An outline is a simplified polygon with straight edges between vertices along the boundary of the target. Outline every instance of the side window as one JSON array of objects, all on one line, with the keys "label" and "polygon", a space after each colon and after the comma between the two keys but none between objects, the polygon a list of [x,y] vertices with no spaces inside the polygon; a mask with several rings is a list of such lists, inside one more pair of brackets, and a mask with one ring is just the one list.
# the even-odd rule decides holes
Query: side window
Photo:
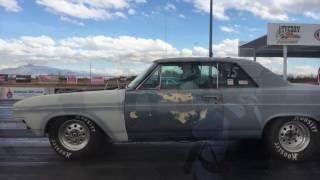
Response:
[{"label": "side window", "polygon": [[193,63],[179,63],[175,64],[164,64],[157,68],[148,78],[139,89],[159,89],[159,87],[162,89],[210,89],[217,88],[218,78],[218,71],[216,67],[216,63],[205,64]]},{"label": "side window", "polygon": [[178,63],[176,64],[172,64],[162,65],[161,70],[161,89],[200,89],[201,72],[200,68],[197,63]]},{"label": "side window", "polygon": [[217,79],[218,73],[218,69],[217,71],[216,65],[211,63],[212,64],[207,64],[199,65],[200,71],[201,71],[201,75],[199,83],[199,87],[202,89],[208,89],[217,88],[218,78]]},{"label": "side window", "polygon": [[219,66],[219,72],[220,70],[219,77],[219,87],[234,88],[239,88],[246,87],[244,88],[252,87],[256,87],[256,85],[243,69],[238,66],[237,64],[231,63],[221,63]]},{"label": "side window", "polygon": [[159,76],[160,68],[158,67],[149,77],[140,88],[141,89],[155,89],[159,88],[160,77]]},{"label": "side window", "polygon": [[162,65],[161,68],[161,89],[180,89],[180,85],[182,84],[182,79],[183,73],[182,66],[181,66],[178,64],[171,64],[173,65],[167,64],[169,65]]}]

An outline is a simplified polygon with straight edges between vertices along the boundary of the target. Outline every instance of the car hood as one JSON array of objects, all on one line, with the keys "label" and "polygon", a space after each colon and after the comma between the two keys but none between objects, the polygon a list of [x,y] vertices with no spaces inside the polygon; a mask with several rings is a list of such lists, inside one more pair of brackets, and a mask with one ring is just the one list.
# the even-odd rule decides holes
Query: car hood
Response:
[{"label": "car hood", "polygon": [[101,91],[97,91],[81,92],[61,94],[48,95],[38,96],[26,99],[18,102],[14,104],[14,110],[32,109],[43,108],[62,108],[66,107],[70,108],[100,106],[118,106],[123,104],[124,98],[125,90],[105,90]]}]

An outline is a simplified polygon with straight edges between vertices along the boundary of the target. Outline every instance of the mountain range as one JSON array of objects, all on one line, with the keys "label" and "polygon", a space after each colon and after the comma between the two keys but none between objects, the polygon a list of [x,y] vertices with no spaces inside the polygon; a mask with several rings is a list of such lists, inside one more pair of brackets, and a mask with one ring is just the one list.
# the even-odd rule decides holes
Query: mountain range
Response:
[{"label": "mountain range", "polygon": [[[65,69],[61,69],[52,67],[45,66],[41,66],[29,64],[25,65],[24,65],[14,68],[10,68],[0,69],[0,74],[4,74],[15,75],[19,74],[20,75],[31,75],[35,76],[40,75],[72,75],[86,77],[90,76],[90,73],[86,71],[74,71]],[[93,76],[97,76],[97,75],[101,76],[101,75],[93,73],[92,74]]]}]

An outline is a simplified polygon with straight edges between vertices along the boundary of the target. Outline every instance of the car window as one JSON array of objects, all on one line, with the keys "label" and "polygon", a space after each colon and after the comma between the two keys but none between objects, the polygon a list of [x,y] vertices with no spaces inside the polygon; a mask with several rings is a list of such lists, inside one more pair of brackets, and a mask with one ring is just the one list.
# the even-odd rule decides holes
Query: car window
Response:
[{"label": "car window", "polygon": [[215,64],[212,63],[208,64],[198,65],[201,72],[200,80],[199,85],[200,88],[202,89],[217,88],[217,81],[218,71]]},{"label": "car window", "polygon": [[217,88],[217,81],[218,71],[216,67],[215,63],[206,64],[192,63],[180,63],[178,64],[169,64],[161,66],[161,89],[202,89]]},{"label": "car window", "polygon": [[140,88],[141,89],[155,89],[159,88],[159,76],[160,68],[157,68],[148,78],[143,84]]},{"label": "car window", "polygon": [[256,87],[256,85],[247,73],[240,67],[236,64],[232,63],[221,63],[219,66],[219,72],[220,70],[219,77],[219,87],[224,88],[239,88]]},{"label": "car window", "polygon": [[181,84],[183,83],[182,79],[183,73],[182,66],[179,64],[173,64],[171,65],[162,65],[161,68],[161,89],[180,89]]}]

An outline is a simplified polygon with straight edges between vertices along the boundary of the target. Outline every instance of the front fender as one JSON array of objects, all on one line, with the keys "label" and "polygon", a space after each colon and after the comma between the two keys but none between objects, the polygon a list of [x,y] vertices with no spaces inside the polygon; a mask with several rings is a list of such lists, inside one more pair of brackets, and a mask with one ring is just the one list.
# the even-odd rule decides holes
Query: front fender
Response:
[{"label": "front fender", "polygon": [[[44,118],[41,125],[41,129],[44,136],[48,123],[55,118],[65,116],[82,116],[87,118],[94,122],[95,124],[99,126],[112,141],[119,142],[128,141],[127,133],[124,124],[123,126],[124,122],[123,110],[103,110],[110,115],[102,115],[104,116],[99,115],[99,112],[95,111],[96,112],[91,112],[87,110],[70,110],[67,111],[63,110],[51,113]],[[107,117],[110,117],[107,119],[103,119]],[[117,123],[111,123],[113,122],[119,122]]]}]

